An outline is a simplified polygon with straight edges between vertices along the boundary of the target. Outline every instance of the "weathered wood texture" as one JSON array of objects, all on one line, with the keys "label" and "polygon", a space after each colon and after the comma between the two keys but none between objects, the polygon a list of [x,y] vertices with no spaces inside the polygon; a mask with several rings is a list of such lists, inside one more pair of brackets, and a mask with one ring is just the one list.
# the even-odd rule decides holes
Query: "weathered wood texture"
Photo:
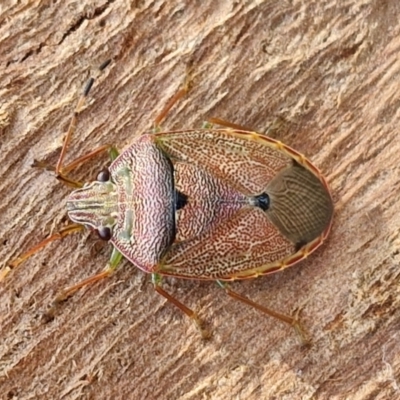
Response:
[{"label": "weathered wood texture", "polygon": [[[200,313],[214,334],[211,340],[203,343],[189,320],[155,293],[147,277],[126,261],[112,278],[80,292],[62,306],[53,322],[45,323],[41,317],[58,291],[104,268],[111,248],[87,232],[51,245],[14,271],[0,285],[0,399],[400,399],[400,255],[400,165],[399,109],[400,103],[400,4],[398,0],[190,1],[86,1],[1,1],[0,7],[0,213],[0,266],[62,226],[67,221],[64,200],[70,189],[55,180],[51,172],[29,167],[35,158],[55,164],[74,105],[86,80],[107,57],[114,61],[98,79],[79,121],[68,161],[106,142],[126,146],[139,134],[152,128],[152,120],[184,81],[188,67],[193,86],[191,92],[172,111],[163,125],[165,129],[198,127],[206,117],[217,116],[264,132],[272,124],[272,135],[309,156],[325,174],[333,190],[336,212],[333,232],[325,246],[301,265],[275,275],[233,285],[234,289],[281,312],[298,313],[314,345],[303,350],[293,329],[230,299],[215,284],[166,279],[166,289]],[[101,157],[76,171],[77,178],[91,181],[107,159]]]}]

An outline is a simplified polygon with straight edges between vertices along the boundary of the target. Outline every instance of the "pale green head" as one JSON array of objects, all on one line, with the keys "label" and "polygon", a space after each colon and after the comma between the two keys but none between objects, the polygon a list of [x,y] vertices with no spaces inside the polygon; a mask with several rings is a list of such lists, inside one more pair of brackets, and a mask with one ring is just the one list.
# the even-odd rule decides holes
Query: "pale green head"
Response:
[{"label": "pale green head", "polygon": [[112,231],[117,219],[118,214],[117,203],[117,193],[115,184],[110,181],[101,182],[100,180],[85,184],[82,188],[73,191],[67,199],[67,208],[69,217],[73,222],[92,227],[100,232],[106,228]]}]

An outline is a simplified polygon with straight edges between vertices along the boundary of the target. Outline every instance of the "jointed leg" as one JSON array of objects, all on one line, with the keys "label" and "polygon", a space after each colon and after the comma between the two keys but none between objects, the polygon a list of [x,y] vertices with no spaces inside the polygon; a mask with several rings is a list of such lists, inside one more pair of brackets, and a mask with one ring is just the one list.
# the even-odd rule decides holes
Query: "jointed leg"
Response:
[{"label": "jointed leg", "polygon": [[[62,174],[57,175],[57,179],[61,181],[68,186],[75,188],[79,188],[83,187],[83,183],[70,179],[66,174],[88,160],[95,157],[103,152],[108,151],[112,162],[118,155],[118,150],[114,146],[110,145],[103,145],[80,157],[76,159],[67,165],[62,169]],[[47,164],[40,161],[35,160],[32,166],[36,168],[42,168],[51,171],[55,171],[55,168]]]},{"label": "jointed leg", "polygon": [[201,320],[200,320],[195,312],[187,307],[182,303],[165,291],[161,286],[161,276],[157,274],[152,274],[152,280],[154,287],[155,291],[167,299],[171,303],[175,305],[178,308],[191,319],[199,330],[201,334],[203,339],[208,339],[210,336],[209,332],[203,328],[203,324]]},{"label": "jointed leg", "polygon": [[58,232],[50,236],[42,241],[25,253],[8,263],[6,267],[0,271],[0,282],[6,277],[11,270],[19,266],[20,264],[33,255],[49,243],[53,241],[62,239],[66,236],[84,229],[84,226],[74,223],[68,225],[62,229]]},{"label": "jointed leg", "polygon": [[171,109],[182,97],[186,95],[189,90],[190,86],[190,73],[188,70],[187,73],[183,87],[179,90],[175,94],[168,102],[156,118],[155,117],[154,124],[154,128],[156,132],[160,129],[160,125],[161,123],[165,118]]},{"label": "jointed leg", "polygon": [[[218,125],[237,130],[253,132],[255,131],[254,129],[243,125],[239,125],[219,118],[212,117],[207,119],[207,123],[214,125]],[[266,131],[263,131],[264,134],[268,136],[274,136],[276,132],[281,130],[283,125],[286,123],[285,119],[282,117],[277,117],[268,127]]]},{"label": "jointed leg", "polygon": [[78,290],[83,287],[88,286],[110,276],[115,270],[118,266],[123,257],[121,253],[117,249],[113,248],[109,263],[103,271],[84,280],[72,286],[68,287],[61,291],[54,301],[53,305],[47,313],[47,319],[52,318],[55,312],[58,305],[62,302],[66,300],[74,294]]},{"label": "jointed leg", "polygon": [[225,290],[228,295],[236,300],[240,301],[270,316],[278,319],[292,326],[296,331],[300,337],[300,338],[304,345],[308,343],[306,339],[303,331],[298,320],[295,318],[279,313],[259,304],[254,302],[246,297],[234,291],[229,287],[227,283],[217,280],[218,285]]},{"label": "jointed leg", "polygon": [[214,118],[212,117],[207,119],[207,122],[218,125],[230,128],[237,130],[248,131],[253,131],[253,129],[247,127],[242,125],[235,124],[225,120],[218,118]]}]

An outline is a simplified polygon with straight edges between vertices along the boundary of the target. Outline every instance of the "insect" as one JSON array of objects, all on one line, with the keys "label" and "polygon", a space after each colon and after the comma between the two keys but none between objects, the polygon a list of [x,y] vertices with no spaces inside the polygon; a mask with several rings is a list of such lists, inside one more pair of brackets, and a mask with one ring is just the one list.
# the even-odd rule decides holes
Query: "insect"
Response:
[{"label": "insect", "polygon": [[[80,288],[109,276],[124,257],[141,270],[151,274],[155,290],[191,318],[206,338],[208,334],[195,313],[162,288],[160,279],[164,276],[203,280],[214,280],[232,297],[300,329],[297,319],[271,310],[230,289],[228,281],[253,278],[281,270],[301,261],[321,245],[330,231],[333,213],[333,203],[327,183],[317,168],[301,154],[280,142],[255,132],[232,128],[187,130],[143,134],[120,154],[114,147],[103,146],[65,166],[64,158],[76,125],[78,115],[93,83],[92,77],[76,107],[55,171],[58,179],[75,188],[66,200],[67,211],[72,223],[9,264],[0,277],[0,281],[11,270],[48,243],[87,227],[96,230],[101,238],[110,242],[114,248],[109,263],[102,272],[64,290],[56,299],[56,303],[67,298]],[[99,173],[97,180],[83,185],[69,178],[68,173],[76,166],[108,148],[111,155],[111,166]],[[179,93],[174,100],[183,95]]]}]

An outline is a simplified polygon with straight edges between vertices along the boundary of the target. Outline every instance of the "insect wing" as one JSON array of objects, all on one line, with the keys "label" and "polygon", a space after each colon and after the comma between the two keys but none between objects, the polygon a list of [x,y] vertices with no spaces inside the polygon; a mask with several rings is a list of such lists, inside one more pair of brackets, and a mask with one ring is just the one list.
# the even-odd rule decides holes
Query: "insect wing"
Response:
[{"label": "insect wing", "polygon": [[[263,274],[295,263],[317,248],[329,231],[333,210],[331,197],[324,181],[301,155],[279,143],[255,133],[224,130],[157,134],[156,143],[171,159],[176,169],[175,174],[185,176],[187,169],[195,167],[208,175],[214,191],[208,190],[205,198],[197,199],[189,193],[188,202],[193,208],[192,219],[177,220],[178,233],[204,213],[220,214],[219,218],[203,228],[199,236],[182,238],[174,243],[166,253],[156,269],[162,274],[201,279],[229,279],[244,278]],[[187,184],[183,178],[175,182],[179,190],[187,194],[197,183]],[[208,201],[215,206],[210,210],[201,206]],[[220,189],[223,185],[227,186],[228,197]],[[257,201],[261,198],[266,200],[265,206]],[[304,165],[299,164],[304,159]]]},{"label": "insect wing", "polygon": [[159,272],[166,274],[184,277],[202,279],[229,279],[233,277],[248,276],[252,270],[257,270],[261,267],[266,266],[270,269],[273,265],[277,265],[286,257],[295,253],[295,245],[283,237],[261,209],[248,206],[244,207],[231,218],[226,220],[204,235],[193,239],[174,244],[161,263]]},{"label": "insect wing", "polygon": [[262,192],[279,170],[291,164],[292,158],[272,146],[270,142],[257,133],[226,130],[209,130],[205,131],[195,131],[158,134],[156,139],[157,143],[173,161],[177,160],[196,165],[207,170],[214,176],[230,184],[233,188],[246,195],[252,195]]}]

